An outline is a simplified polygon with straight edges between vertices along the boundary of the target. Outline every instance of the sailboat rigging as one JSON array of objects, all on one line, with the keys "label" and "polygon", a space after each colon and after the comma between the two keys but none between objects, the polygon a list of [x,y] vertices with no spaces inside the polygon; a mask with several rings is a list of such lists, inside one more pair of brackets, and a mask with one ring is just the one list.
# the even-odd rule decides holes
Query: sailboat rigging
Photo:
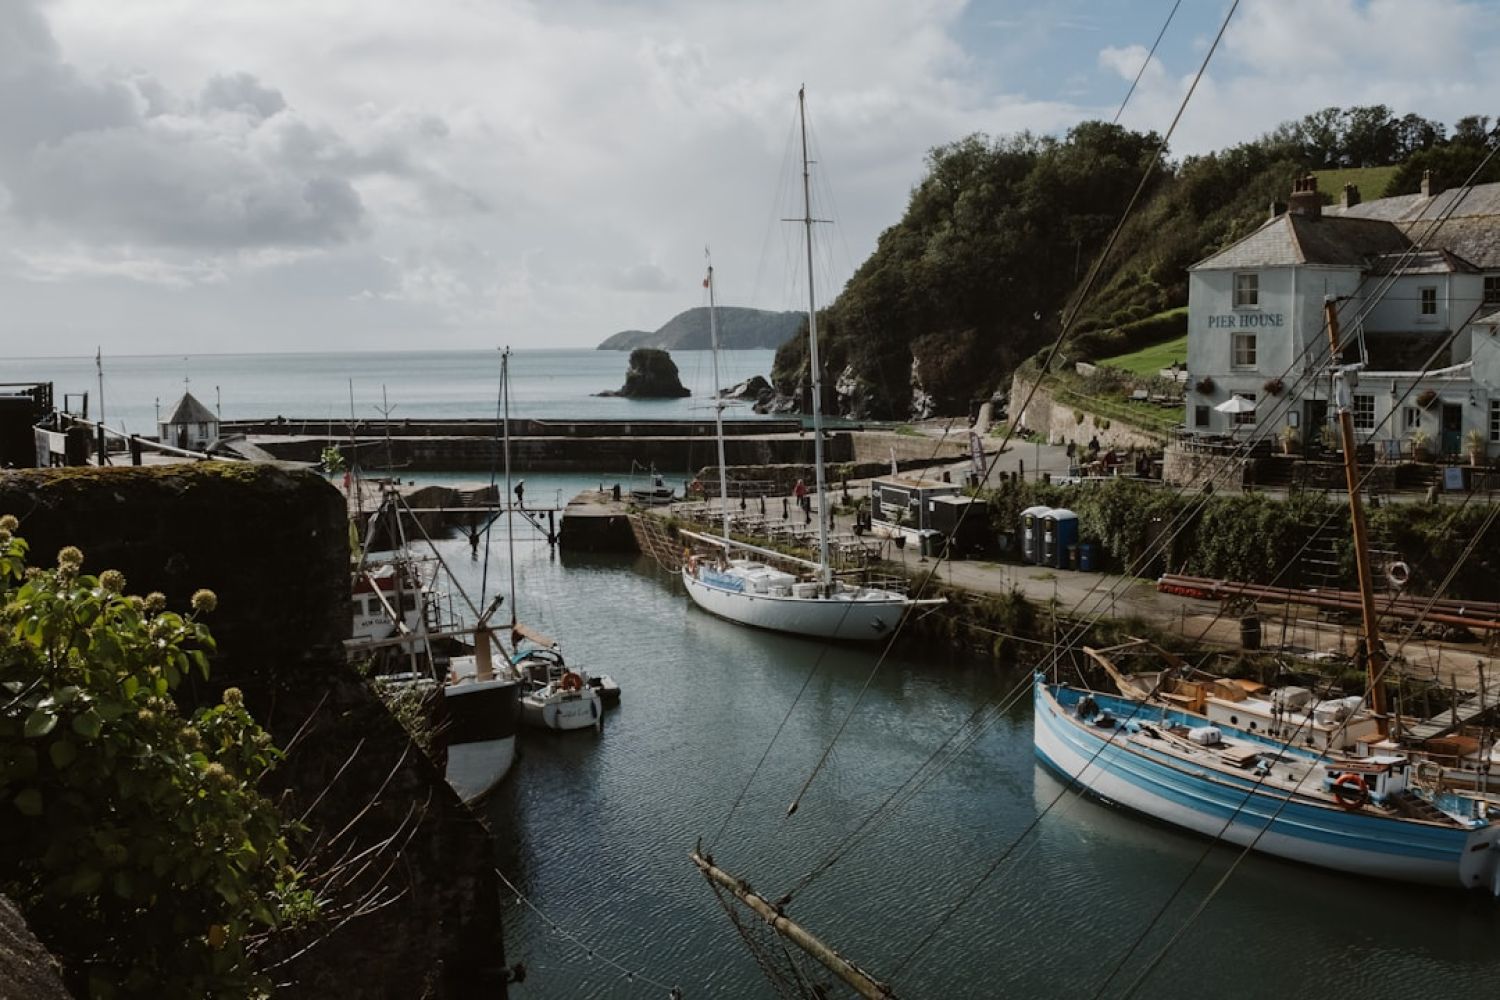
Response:
[{"label": "sailboat rigging", "polygon": [[[1169,823],[1265,853],[1346,872],[1407,881],[1485,889],[1500,896],[1500,832],[1484,799],[1422,780],[1425,761],[1389,739],[1383,686],[1386,658],[1380,638],[1364,524],[1349,377],[1359,366],[1338,366],[1339,330],[1336,303],[1329,299],[1326,312],[1362,609],[1361,657],[1367,670],[1368,715],[1362,698],[1312,702],[1305,689],[1273,690],[1266,712],[1250,704],[1244,690],[1218,679],[1179,685],[1180,662],[1152,679],[1124,678],[1098,652],[1090,652],[1114,676],[1122,694],[1109,694],[1035,677],[1034,745],[1039,758],[1086,792]],[[1339,752],[1351,726],[1367,731],[1352,752]]]},{"label": "sailboat rigging", "polygon": [[[717,356],[718,350],[713,268],[710,262],[705,283],[709,289],[711,339],[714,357],[714,379],[723,535],[683,531],[682,535],[709,548],[711,555],[688,557],[681,570],[682,582],[695,603],[709,612],[746,625],[826,639],[875,640],[890,637],[908,607],[941,604],[943,599],[916,599],[890,588],[851,584],[834,578],[831,567],[821,402],[822,380],[818,349],[816,298],[814,288],[811,197],[804,91],[798,93],[803,183],[803,218],[808,282],[809,359],[811,368],[815,482],[818,511],[818,561],[793,559],[731,539],[727,500],[728,492]],[[806,566],[814,579],[806,582],[761,560],[743,557],[758,554]]]}]

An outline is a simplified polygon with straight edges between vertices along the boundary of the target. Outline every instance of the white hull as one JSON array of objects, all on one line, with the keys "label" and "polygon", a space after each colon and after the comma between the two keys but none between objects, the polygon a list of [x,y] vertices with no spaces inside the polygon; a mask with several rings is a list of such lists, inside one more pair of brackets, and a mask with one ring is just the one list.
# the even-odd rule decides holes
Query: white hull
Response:
[{"label": "white hull", "polygon": [[500,739],[449,746],[445,777],[464,802],[471,803],[481,799],[496,787],[512,767],[515,757],[515,736],[511,735]]},{"label": "white hull", "polygon": [[1493,826],[1467,831],[1345,811],[1336,806],[1321,806],[1300,795],[1287,796],[1253,788],[1253,780],[1200,769],[1191,772],[1133,749],[1122,729],[1105,731],[1077,722],[1040,682],[1036,684],[1034,742],[1038,756],[1087,794],[1193,832],[1283,858],[1354,874],[1444,886],[1465,886],[1500,891],[1500,878],[1493,856],[1500,828]]},{"label": "white hull", "polygon": [[910,601],[903,595],[887,591],[864,590],[844,592],[828,597],[773,596],[726,589],[704,582],[685,568],[681,571],[683,583],[696,604],[711,613],[745,625],[817,638],[849,640],[875,640],[887,637],[895,628]]},{"label": "white hull", "polygon": [[522,723],[535,728],[548,729],[556,731],[571,731],[598,727],[602,716],[602,707],[598,694],[589,687],[579,691],[565,694],[557,693],[534,692],[523,696],[521,700]]}]

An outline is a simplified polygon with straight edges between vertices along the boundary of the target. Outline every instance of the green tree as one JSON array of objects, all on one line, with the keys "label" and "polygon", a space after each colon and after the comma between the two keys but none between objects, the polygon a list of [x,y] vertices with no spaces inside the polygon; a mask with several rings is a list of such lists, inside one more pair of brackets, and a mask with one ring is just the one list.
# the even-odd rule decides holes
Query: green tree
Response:
[{"label": "green tree", "polygon": [[0,523],[0,886],[18,902],[38,936],[61,960],[72,992],[93,997],[243,997],[262,994],[267,985],[254,970],[248,949],[259,936],[316,914],[317,907],[292,866],[282,818],[256,786],[280,757],[270,738],[246,712],[238,689],[225,690],[222,703],[184,718],[172,695],[192,671],[206,678],[214,639],[199,618],[217,603],[208,590],[194,594],[192,614],[169,612],[161,595],[125,596],[123,575],[111,570],[94,576],[81,573],[82,552],[65,547],[54,569],[25,568],[26,548],[8,515]]}]

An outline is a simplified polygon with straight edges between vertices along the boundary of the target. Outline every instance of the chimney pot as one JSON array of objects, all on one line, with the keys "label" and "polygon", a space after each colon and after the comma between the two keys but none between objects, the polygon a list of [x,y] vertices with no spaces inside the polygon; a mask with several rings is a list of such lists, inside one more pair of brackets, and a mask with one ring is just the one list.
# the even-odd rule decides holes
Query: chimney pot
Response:
[{"label": "chimney pot", "polygon": [[1356,206],[1361,203],[1361,196],[1358,186],[1351,183],[1344,184],[1342,200],[1343,207],[1348,208]]},{"label": "chimney pot", "polygon": [[1318,193],[1318,182],[1315,176],[1310,174],[1294,181],[1294,189],[1288,203],[1288,213],[1315,220],[1321,217],[1321,200]]},{"label": "chimney pot", "polygon": [[1287,208],[1286,203],[1276,200],[1270,201],[1269,212],[1269,218],[1274,219],[1285,213]]},{"label": "chimney pot", "polygon": [[1431,197],[1441,193],[1442,188],[1433,179],[1430,170],[1424,170],[1421,182],[1421,194],[1425,197]]}]

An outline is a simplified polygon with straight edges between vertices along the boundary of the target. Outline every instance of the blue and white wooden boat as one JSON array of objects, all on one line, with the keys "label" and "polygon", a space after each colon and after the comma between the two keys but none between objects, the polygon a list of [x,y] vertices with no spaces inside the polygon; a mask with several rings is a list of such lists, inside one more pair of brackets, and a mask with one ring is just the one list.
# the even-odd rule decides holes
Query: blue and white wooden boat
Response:
[{"label": "blue and white wooden boat", "polygon": [[1039,674],[1034,681],[1034,745],[1039,758],[1086,794],[1175,826],[1282,858],[1354,874],[1436,885],[1483,889],[1500,896],[1500,826],[1492,823],[1481,800],[1449,794],[1433,796],[1407,786],[1413,761],[1400,754],[1360,758],[1336,757],[1243,732],[1209,725],[1202,718],[1167,707],[1051,682]]}]

